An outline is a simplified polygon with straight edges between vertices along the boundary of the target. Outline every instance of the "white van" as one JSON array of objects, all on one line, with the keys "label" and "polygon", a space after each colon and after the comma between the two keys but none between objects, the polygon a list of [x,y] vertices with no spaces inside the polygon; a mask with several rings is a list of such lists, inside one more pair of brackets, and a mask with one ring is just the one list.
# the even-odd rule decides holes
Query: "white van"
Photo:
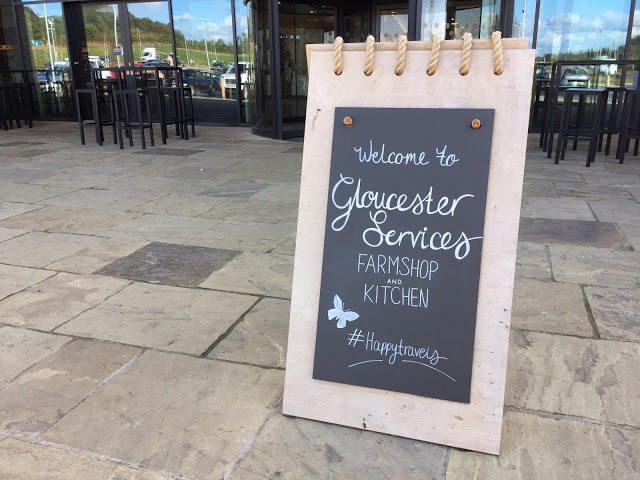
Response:
[{"label": "white van", "polygon": [[150,47],[148,48],[144,48],[141,55],[141,62],[145,62],[149,60],[157,60],[157,49],[154,47]]}]

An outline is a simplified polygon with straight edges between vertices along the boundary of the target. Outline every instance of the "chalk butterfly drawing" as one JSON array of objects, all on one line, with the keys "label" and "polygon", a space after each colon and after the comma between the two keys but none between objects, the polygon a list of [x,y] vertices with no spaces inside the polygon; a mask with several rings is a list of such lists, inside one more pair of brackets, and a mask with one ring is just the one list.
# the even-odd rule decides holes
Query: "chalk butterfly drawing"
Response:
[{"label": "chalk butterfly drawing", "polygon": [[344,303],[337,294],[334,297],[334,308],[328,310],[328,316],[329,320],[337,319],[337,328],[345,328],[348,320],[350,322],[355,320],[360,317],[356,312],[350,311],[344,311]]}]

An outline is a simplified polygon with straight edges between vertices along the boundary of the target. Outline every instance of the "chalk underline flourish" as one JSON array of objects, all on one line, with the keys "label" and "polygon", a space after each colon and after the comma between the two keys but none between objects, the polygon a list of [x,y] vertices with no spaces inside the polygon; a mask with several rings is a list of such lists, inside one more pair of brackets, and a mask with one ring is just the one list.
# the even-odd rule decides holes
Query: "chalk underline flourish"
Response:
[{"label": "chalk underline flourish", "polygon": [[402,360],[403,363],[412,363],[422,365],[429,368],[434,370],[445,376],[449,378],[455,382],[456,381],[455,379],[444,372],[430,365],[421,362],[409,360]]},{"label": "chalk underline flourish", "polygon": [[[453,381],[457,381],[452,377],[444,372],[430,365],[421,362],[409,360],[402,360],[403,363],[412,363],[421,365],[436,371],[437,372],[447,377]],[[363,361],[355,363],[349,366],[348,368],[363,364],[375,362],[383,362],[383,360],[365,360],[367,361]]]},{"label": "chalk underline flourish", "polygon": [[366,360],[368,361],[364,361],[352,364],[351,366],[350,364],[348,368],[362,364],[374,362],[383,362],[383,360]]}]

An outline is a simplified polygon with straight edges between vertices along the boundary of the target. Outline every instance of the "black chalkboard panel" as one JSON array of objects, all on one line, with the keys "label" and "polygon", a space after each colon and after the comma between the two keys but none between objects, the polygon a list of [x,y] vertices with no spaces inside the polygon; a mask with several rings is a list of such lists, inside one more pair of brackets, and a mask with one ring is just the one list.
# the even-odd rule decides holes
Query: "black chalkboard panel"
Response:
[{"label": "black chalkboard panel", "polygon": [[[313,378],[328,381],[394,391],[459,402],[469,402],[484,222],[494,111],[489,109],[440,109],[352,108],[336,107]],[[354,122],[350,128],[343,120],[348,115]],[[470,126],[475,119],[480,121],[480,129]]]}]

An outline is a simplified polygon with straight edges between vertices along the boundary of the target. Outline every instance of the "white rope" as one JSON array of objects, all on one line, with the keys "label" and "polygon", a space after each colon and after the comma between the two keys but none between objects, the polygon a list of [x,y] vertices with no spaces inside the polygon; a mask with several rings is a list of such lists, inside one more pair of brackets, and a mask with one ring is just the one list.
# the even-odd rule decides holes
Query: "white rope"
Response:
[{"label": "white rope", "polygon": [[342,53],[342,49],[343,41],[342,37],[339,36],[334,39],[334,73],[337,75],[341,75],[343,70]]},{"label": "white rope", "polygon": [[462,35],[463,45],[463,49],[462,60],[459,72],[462,75],[467,75],[469,70],[471,55],[472,37],[471,33],[467,32]]},{"label": "white rope", "polygon": [[500,75],[504,72],[503,53],[501,39],[501,32],[496,31],[492,33],[491,38],[493,44],[494,54],[494,75]]},{"label": "white rope", "polygon": [[441,41],[441,36],[438,34],[433,34],[432,39],[432,48],[429,63],[427,70],[427,74],[431,76],[435,74],[438,65],[440,49]]},{"label": "white rope", "polygon": [[396,75],[402,75],[404,71],[405,65],[406,54],[407,42],[407,35],[400,35],[399,37],[398,46],[397,59],[395,71]]},{"label": "white rope", "polygon": [[371,35],[369,35],[366,40],[366,52],[365,65],[364,72],[366,76],[370,76],[373,72],[374,56],[374,52],[375,38]]}]

